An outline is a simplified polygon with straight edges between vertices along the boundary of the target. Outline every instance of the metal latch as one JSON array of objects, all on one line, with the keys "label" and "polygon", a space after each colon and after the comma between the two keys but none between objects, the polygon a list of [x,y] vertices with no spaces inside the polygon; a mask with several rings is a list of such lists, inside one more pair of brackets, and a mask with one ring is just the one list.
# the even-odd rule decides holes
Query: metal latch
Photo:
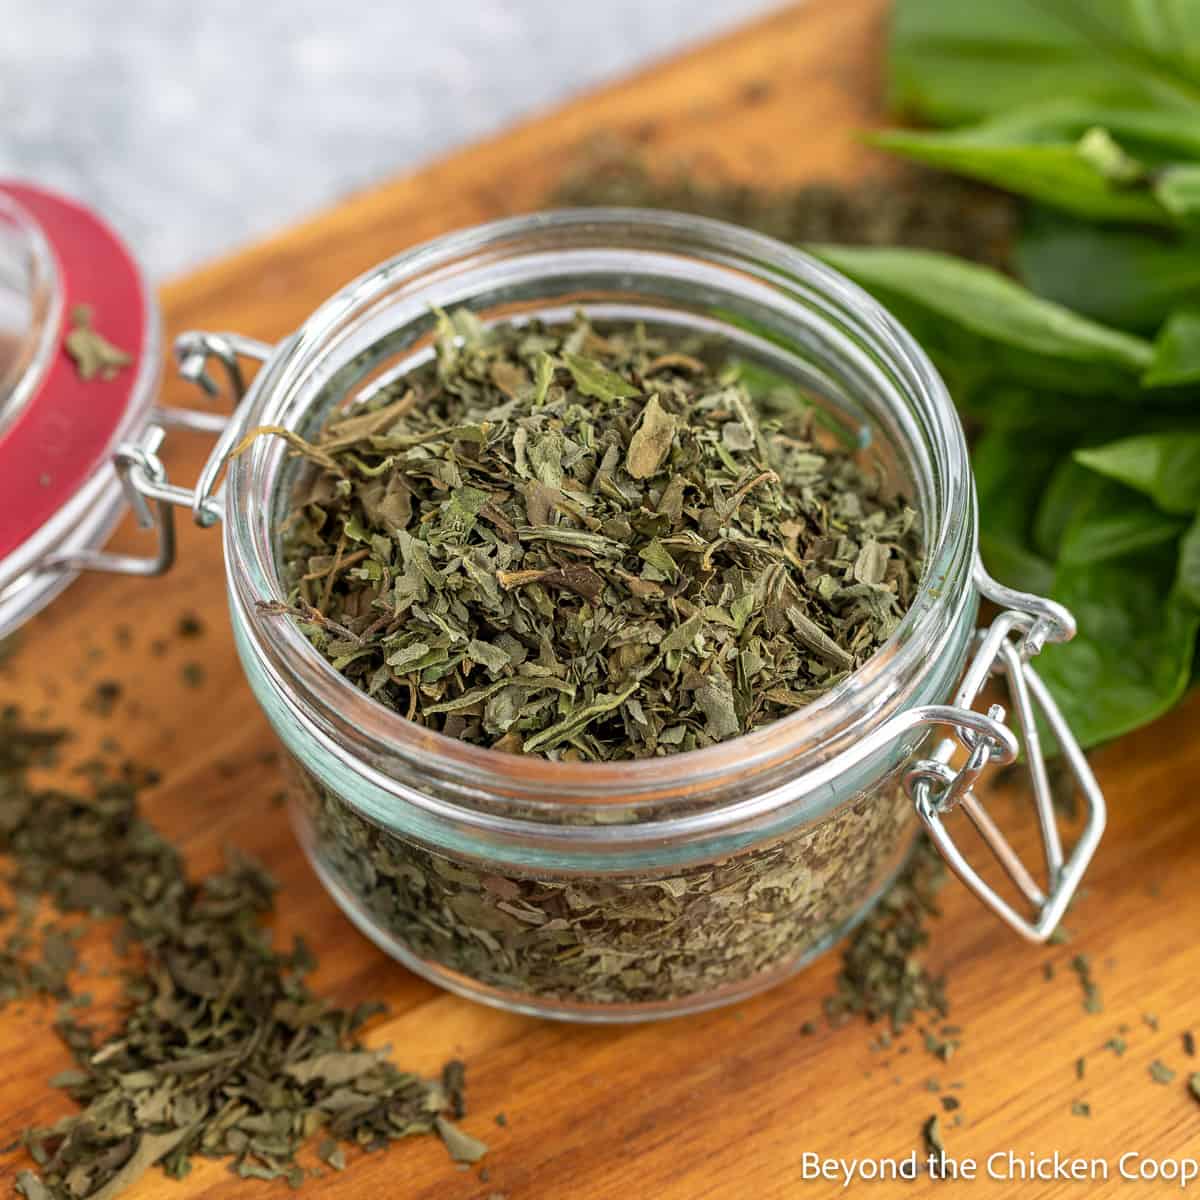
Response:
[{"label": "metal latch", "polygon": [[[222,520],[223,512],[218,484],[226,459],[241,435],[243,422],[237,418],[247,391],[239,359],[246,356],[264,363],[274,350],[270,345],[234,333],[184,333],[174,344],[179,371],[213,397],[221,391],[208,372],[209,358],[216,358],[224,368],[232,404],[232,416],[184,409],[157,408],[138,439],[118,445],[112,461],[139,526],[156,531],[158,551],[152,556],[123,555],[101,550],[89,550],[49,557],[39,569],[51,571],[95,570],[126,575],[155,576],[164,573],[174,563],[176,547],[174,509],[189,509],[196,524],[206,528]],[[169,429],[183,429],[216,435],[217,439],[192,489],[171,483],[158,453]]]},{"label": "metal latch", "polygon": [[[1044,943],[1057,927],[1097,847],[1106,822],[1105,802],[1088,762],[1050,692],[1029,662],[1049,642],[1063,642],[1074,636],[1075,624],[1069,612],[1055,602],[1001,586],[977,566],[974,579],[981,594],[1006,608],[987,629],[975,634],[976,652],[965,673],[951,707],[937,709],[937,723],[951,725],[968,756],[957,770],[949,765],[957,749],[954,739],[942,739],[930,757],[915,761],[905,772],[904,783],[931,837],[952,870],[982,902],[1025,938]],[[993,821],[972,789],[988,766],[1013,762],[1019,746],[1001,705],[990,706],[985,717],[972,707],[993,675],[1006,679],[1028,766],[1043,845],[1048,883],[1043,890]],[[1085,799],[1086,818],[1083,830],[1065,860],[1038,725],[1039,710]],[[1034,911],[1032,920],[1021,913],[984,880],[956,845],[942,817],[960,806]]]}]

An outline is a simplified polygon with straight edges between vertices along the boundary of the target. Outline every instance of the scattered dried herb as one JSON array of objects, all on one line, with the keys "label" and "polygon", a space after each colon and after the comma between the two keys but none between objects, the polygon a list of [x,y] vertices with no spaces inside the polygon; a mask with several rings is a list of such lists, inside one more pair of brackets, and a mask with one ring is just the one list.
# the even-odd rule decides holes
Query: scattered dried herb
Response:
[{"label": "scattered dried herb", "polygon": [[1123,1037],[1112,1037],[1105,1044],[1105,1048],[1111,1049],[1117,1057],[1123,1056],[1127,1048],[1127,1043]]},{"label": "scattered dried herb", "polygon": [[184,685],[192,689],[197,689],[203,686],[207,676],[206,671],[202,663],[191,661],[184,664],[181,669],[180,676]]},{"label": "scattered dried herb", "polygon": [[927,1153],[932,1156],[936,1154],[944,1157],[946,1153],[941,1131],[940,1118],[935,1113],[927,1119],[922,1128],[922,1133]]},{"label": "scattered dried herb", "polygon": [[346,1167],[344,1152],[341,1146],[332,1139],[325,1139],[318,1149],[318,1156],[325,1164],[338,1171],[343,1171]]},{"label": "scattered dried herb", "polygon": [[1075,1063],[1075,1072],[1077,1079],[1083,1080],[1086,1070],[1086,1059],[1083,1057],[1078,1057]]},{"label": "scattered dried herb", "polygon": [[1084,1010],[1090,1013],[1097,1013],[1103,1011],[1103,1004],[1099,986],[1095,982],[1091,974],[1091,965],[1089,957],[1083,954],[1076,954],[1071,961],[1072,970],[1076,973],[1083,990],[1083,1004]]},{"label": "scattered dried herb", "polygon": [[1149,1072],[1153,1080],[1160,1084],[1166,1085],[1171,1083],[1176,1077],[1176,1073],[1159,1060],[1157,1059],[1149,1066]]},{"label": "scattered dried herb", "polygon": [[444,1141],[451,1156],[456,1162],[472,1164],[479,1161],[488,1151],[487,1144],[469,1135],[453,1124],[450,1120],[439,1114],[434,1118],[437,1131]]},{"label": "scattered dried herb", "polygon": [[1196,1042],[1195,1035],[1190,1031],[1185,1031],[1182,1035],[1182,1040],[1184,1052],[1190,1057],[1195,1057],[1196,1053]]},{"label": "scattered dried herb", "polygon": [[816,181],[789,188],[762,188],[715,179],[692,162],[681,161],[665,168],[629,142],[606,138],[583,148],[549,200],[562,205],[617,205],[691,212],[732,222],[792,243],[820,242],[913,246],[942,251],[1004,268],[1017,227],[1017,206],[1000,191],[939,172],[906,167],[853,182]]},{"label": "scattered dried herb", "polygon": [[[928,921],[939,914],[935,899],[945,879],[945,861],[923,836],[905,869],[871,913],[850,935],[837,981],[837,993],[825,1003],[830,1015],[863,1012],[871,1021],[887,1017],[894,1032],[905,1028],[916,1014],[930,1012],[945,1016],[948,1010],[944,978],[931,976],[924,965],[923,953],[929,942]],[[937,1056],[947,1060],[957,1044],[947,1041],[948,1051]]]},{"label": "scattered dried herb", "polygon": [[179,637],[187,639],[201,637],[205,632],[205,626],[201,618],[194,613],[187,612],[181,615],[177,624],[177,633]]},{"label": "scattered dried herb", "polygon": [[101,717],[111,716],[121,698],[123,689],[120,683],[114,680],[103,680],[94,686],[83,707]]},{"label": "scattered dried herb", "polygon": [[944,1062],[948,1062],[959,1045],[956,1040],[940,1038],[931,1032],[925,1032],[924,1037],[924,1043],[926,1051]]},{"label": "scattered dried herb", "polygon": [[1086,1118],[1090,1118],[1092,1114],[1091,1106],[1087,1102],[1075,1100],[1072,1104],[1071,1109],[1072,1115]]},{"label": "scattered dried herb", "polygon": [[560,759],[595,760],[639,758],[699,748],[748,732],[802,707],[857,668],[890,636],[911,600],[921,568],[916,515],[879,467],[819,433],[814,407],[787,387],[756,398],[720,343],[656,336],[639,327],[595,331],[581,316],[566,328],[530,323],[485,329],[466,310],[440,319],[436,363],[385,387],[364,404],[335,412],[311,442],[289,433],[288,442],[306,462],[295,482],[284,550],[290,604],[268,610],[289,613],[328,661],[371,696],[428,728],[480,745]]},{"label": "scattered dried herb", "polygon": [[72,308],[70,315],[72,329],[65,335],[64,346],[67,354],[74,360],[78,374],[85,381],[98,377],[106,382],[114,379],[121,369],[132,362],[132,355],[115,346],[93,328],[93,312],[90,305],[78,304]]},{"label": "scattered dried herb", "polygon": [[1200,1073],[1193,1073],[1189,1078],[1188,1087],[1193,1098],[1200,1102]]},{"label": "scattered dried herb", "polygon": [[316,964],[301,940],[289,952],[276,952],[262,923],[273,908],[274,883],[261,867],[233,853],[225,869],[196,882],[188,878],[179,854],[141,815],[137,792],[154,775],[129,768],[115,774],[89,763],[80,790],[35,786],[30,771],[55,759],[64,735],[28,725],[13,708],[0,710],[0,848],[13,865],[9,883],[18,899],[16,929],[0,959],[0,994],[8,998],[38,991],[69,998],[67,977],[78,961],[74,942],[82,927],[49,923],[38,940],[31,935],[33,910],[44,897],[61,913],[120,921],[119,946],[133,954],[117,1030],[102,1033],[61,1010],[55,1027],[77,1064],[52,1080],[80,1105],[81,1112],[23,1135],[38,1170],[21,1172],[17,1186],[29,1200],[108,1200],[128,1188],[152,1165],[180,1178],[194,1156],[226,1158],[239,1176],[303,1182],[295,1152],[319,1129],[327,1132],[321,1156],[332,1165],[345,1162],[340,1144],[376,1149],[410,1133],[438,1133],[456,1158],[477,1160],[486,1148],[450,1122],[462,1112],[463,1066],[450,1063],[441,1080],[425,1080],[396,1069],[383,1051],[365,1048],[358,1031],[380,1006],[340,1011],[312,993],[304,979]]}]

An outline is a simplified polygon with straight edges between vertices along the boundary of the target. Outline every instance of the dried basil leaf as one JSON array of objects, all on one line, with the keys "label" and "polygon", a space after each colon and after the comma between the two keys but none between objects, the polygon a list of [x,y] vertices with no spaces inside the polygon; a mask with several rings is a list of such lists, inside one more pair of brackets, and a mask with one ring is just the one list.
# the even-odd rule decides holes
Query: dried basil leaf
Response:
[{"label": "dried basil leaf", "polygon": [[[188,878],[181,857],[141,815],[137,792],[156,776],[130,767],[114,774],[96,762],[80,775],[88,790],[35,787],[29,770],[54,759],[64,735],[27,725],[15,709],[0,709],[0,849],[11,860],[19,927],[0,959],[0,999],[46,990],[68,999],[55,1028],[76,1062],[50,1082],[67,1091],[82,1110],[50,1126],[28,1130],[23,1137],[39,1169],[19,1175],[17,1187],[30,1200],[113,1200],[157,1163],[170,1176],[182,1177],[193,1156],[225,1157],[243,1177],[304,1181],[295,1157],[310,1136],[325,1129],[324,1159],[345,1165],[338,1142],[378,1148],[410,1133],[434,1133],[443,1108],[460,1117],[463,1110],[463,1064],[449,1063],[441,1080],[425,1080],[398,1070],[382,1051],[368,1050],[358,1041],[358,1029],[380,1006],[341,1011],[311,993],[304,979],[316,962],[301,940],[287,952],[275,951],[261,924],[273,908],[274,882],[257,864],[232,853],[225,869],[197,881]],[[68,977],[77,964],[75,934],[82,926],[47,924],[40,939],[30,936],[34,911],[43,897],[62,913],[121,919],[120,946],[140,951],[129,971],[117,1027],[102,1037],[70,1015]],[[459,1152],[472,1145],[462,1134]]]},{"label": "dried basil leaf", "polygon": [[[841,681],[891,636],[914,596],[921,570],[918,521],[897,485],[878,465],[826,435],[809,400],[777,377],[762,393],[720,342],[619,326],[597,332],[581,315],[571,325],[546,327],[535,322],[481,329],[474,317],[441,314],[437,359],[346,412],[338,407],[312,438],[283,434],[298,456],[283,550],[289,600],[263,607],[264,616],[288,615],[331,664],[371,697],[421,724],[474,744],[577,762],[648,757],[705,747],[781,718]],[[403,506],[383,504],[385,496],[404,496]]]}]

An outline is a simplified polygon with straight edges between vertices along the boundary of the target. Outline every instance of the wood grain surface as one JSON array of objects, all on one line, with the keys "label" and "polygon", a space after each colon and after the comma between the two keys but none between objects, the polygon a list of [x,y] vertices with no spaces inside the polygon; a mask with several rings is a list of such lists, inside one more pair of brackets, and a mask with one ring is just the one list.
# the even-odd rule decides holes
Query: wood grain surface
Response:
[{"label": "wood grain surface", "polygon": [[[913,1031],[884,1053],[869,1047],[878,1030],[859,1022],[805,1036],[839,965],[833,953],[788,984],[734,1008],[668,1023],[609,1029],[577,1028],[495,1012],[441,992],[387,959],[352,928],[321,889],[272,798],[280,787],[269,730],[238,670],[225,613],[220,534],[183,528],[178,566],[162,581],[83,578],[28,628],[15,658],[0,674],[0,699],[81,727],[81,744],[112,734],[132,758],[164,770],[147,803],[152,819],[183,847],[197,872],[215,867],[226,844],[257,854],[280,879],[278,937],[303,930],[321,959],[316,985],[340,1004],[385,997],[393,1009],[370,1033],[405,1066],[430,1073],[454,1055],[468,1063],[468,1130],[491,1142],[486,1178],[455,1168],[435,1139],[416,1139],[309,1186],[311,1195],[399,1200],[693,1200],[840,1196],[839,1182],[802,1180],[803,1154],[855,1158],[901,1157],[920,1146],[921,1123],[941,1106],[926,1080],[955,1085],[963,1123],[942,1119],[949,1152],[982,1160],[994,1152],[1089,1155],[1109,1161],[1110,1182],[958,1183],[946,1194],[935,1181],[852,1185],[850,1195],[1143,1196],[1175,1194],[1177,1187],[1117,1179],[1118,1155],[1200,1156],[1200,1109],[1183,1082],[1200,1064],[1183,1056],[1181,1031],[1200,1028],[1200,748],[1196,736],[1200,697],[1094,756],[1111,808],[1111,825],[1070,924],[1072,943],[1042,950],[1021,943],[951,882],[927,958],[948,975],[952,1022],[963,1027],[961,1047],[948,1064],[930,1057]],[[860,172],[870,159],[851,132],[876,118],[884,7],[878,0],[814,0],[375,191],[162,289],[167,331],[228,328],[271,341],[287,333],[340,284],[403,247],[455,227],[538,206],[582,142],[601,131],[637,138],[656,154],[690,156],[725,177],[767,184]],[[46,1025],[50,1010],[31,1005],[0,1012],[0,1143],[71,1108],[43,1082],[68,1060]],[[153,1173],[134,1191],[139,1200],[284,1195],[285,1185],[235,1182],[222,1164],[200,1160],[182,1184]],[[78,716],[80,699],[102,678],[122,682],[125,694],[112,717]],[[207,446],[201,437],[177,434],[166,457],[174,478],[193,479]],[[1069,960],[1078,951],[1090,954],[1105,1010],[1087,1014]],[[204,637],[183,642],[172,631],[185,611],[203,617]],[[20,1150],[0,1158],[0,1187],[28,1162]],[[199,406],[189,387],[168,379],[165,402]],[[1171,1085],[1154,1084],[1147,1068],[1158,1057],[1179,1073]],[[133,627],[133,647],[120,651],[112,631],[119,621]],[[1124,1057],[1101,1047],[1126,1024]],[[204,666],[202,687],[185,685],[188,662]],[[1028,857],[1036,846],[1028,823],[1018,844]],[[1090,1120],[1071,1115],[1075,1099],[1091,1104]],[[133,550],[138,534],[125,528],[117,541]]]}]

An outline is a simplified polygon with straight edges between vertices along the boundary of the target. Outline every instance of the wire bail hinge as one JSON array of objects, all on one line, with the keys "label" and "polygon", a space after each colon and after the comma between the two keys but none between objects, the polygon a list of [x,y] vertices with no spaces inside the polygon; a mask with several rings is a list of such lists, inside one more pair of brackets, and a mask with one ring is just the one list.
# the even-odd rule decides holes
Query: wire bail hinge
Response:
[{"label": "wire bail hinge", "polygon": [[[987,628],[976,633],[976,652],[965,673],[952,705],[926,709],[926,722],[951,727],[968,756],[957,770],[949,764],[957,749],[955,739],[942,739],[930,757],[912,763],[903,780],[931,837],[953,871],[983,902],[1024,938],[1041,943],[1049,938],[1057,927],[1097,847],[1106,819],[1104,800],[1088,762],[1049,691],[1029,662],[1048,642],[1067,641],[1076,631],[1071,613],[1055,602],[1003,587],[978,566],[975,581],[982,595],[1008,607]],[[974,786],[988,766],[1014,762],[1023,743],[1044,852],[1047,883],[1044,889],[1025,866],[974,793]],[[1065,858],[1037,723],[1039,710],[1084,797],[1087,815],[1084,830]],[[960,806],[1034,911],[1032,919],[1017,910],[983,879],[957,846],[942,818]],[[992,704],[984,718],[973,706],[990,677],[1005,678],[1021,740],[1007,725],[1004,707]]]},{"label": "wire bail hinge", "polygon": [[[153,556],[125,555],[97,549],[49,557],[41,569],[55,571],[95,570],[126,575],[154,576],[164,573],[174,562],[176,547],[174,509],[189,509],[196,524],[207,528],[222,520],[223,510],[218,483],[228,455],[243,430],[238,412],[247,391],[240,361],[244,356],[264,363],[273,350],[268,344],[231,333],[188,332],[176,340],[175,351],[179,372],[212,398],[222,392],[208,372],[209,359],[216,358],[223,366],[232,403],[231,415],[177,408],[156,408],[151,419],[137,439],[117,446],[111,461],[140,527],[156,531],[158,548]],[[214,435],[217,439],[192,489],[171,483],[158,453],[170,429],[183,429]]]}]

